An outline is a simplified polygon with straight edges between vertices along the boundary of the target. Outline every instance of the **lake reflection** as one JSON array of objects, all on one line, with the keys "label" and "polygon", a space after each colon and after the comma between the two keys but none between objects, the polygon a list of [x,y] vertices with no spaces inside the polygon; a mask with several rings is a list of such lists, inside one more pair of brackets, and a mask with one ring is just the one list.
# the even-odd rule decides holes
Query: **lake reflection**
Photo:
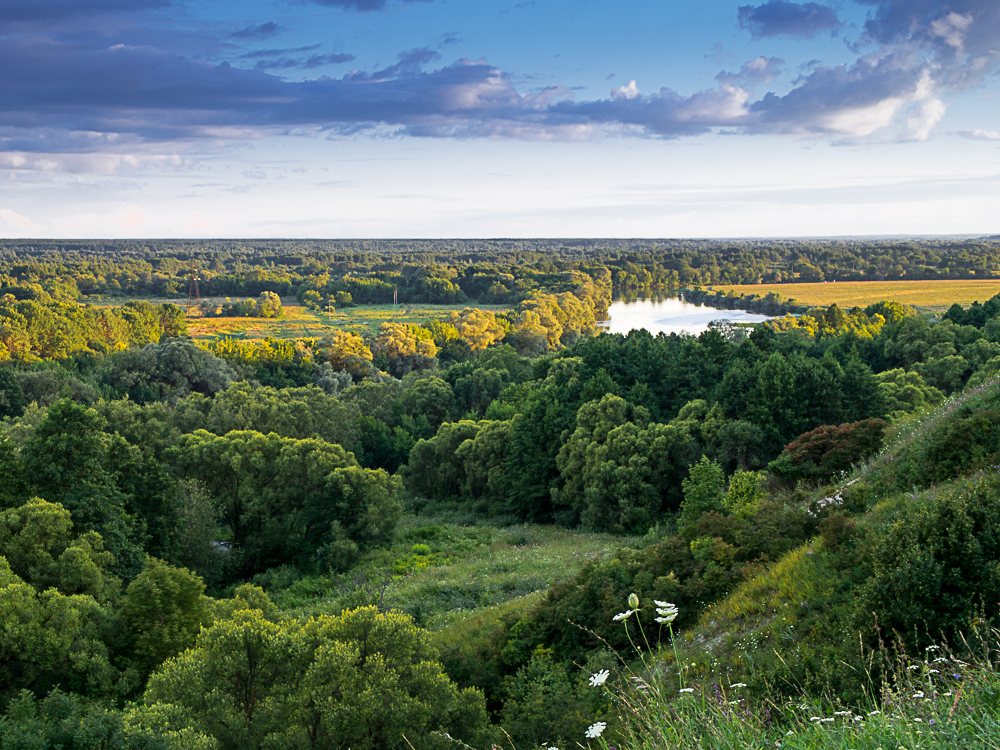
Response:
[{"label": "lake reflection", "polygon": [[697,335],[705,331],[711,321],[725,320],[737,323],[757,323],[769,320],[770,316],[751,313],[741,310],[722,310],[688,302],[678,297],[657,296],[659,297],[614,301],[609,308],[606,320],[598,321],[598,331],[627,334],[631,330],[644,328],[654,335],[660,332]]}]

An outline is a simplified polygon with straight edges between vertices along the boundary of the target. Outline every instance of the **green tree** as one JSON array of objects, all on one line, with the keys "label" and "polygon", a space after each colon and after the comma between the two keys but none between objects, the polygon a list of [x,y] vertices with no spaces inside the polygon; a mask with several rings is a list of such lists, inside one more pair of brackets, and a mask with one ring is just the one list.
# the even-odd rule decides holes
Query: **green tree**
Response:
[{"label": "green tree", "polygon": [[684,426],[648,424],[648,413],[641,407],[631,409],[625,400],[608,393],[599,401],[593,401],[581,407],[576,418],[577,427],[561,449],[557,460],[563,481],[562,488],[553,493],[553,502],[558,506],[573,507],[586,527],[624,532],[645,532],[664,510],[675,510],[680,501],[679,486],[684,466],[690,458],[693,441]]},{"label": "green tree", "polygon": [[922,497],[898,505],[894,522],[879,527],[870,547],[871,576],[865,584],[857,611],[866,628],[861,632],[872,632],[870,612],[877,614],[879,627],[895,632],[908,641],[916,641],[921,645],[939,642],[941,635],[951,638],[970,628],[970,623],[981,611],[989,618],[996,617],[1000,592],[1000,485],[995,477],[980,477],[941,488]]},{"label": "green tree", "polygon": [[96,411],[63,399],[50,407],[22,452],[26,478],[30,481],[31,491],[49,501],[58,503],[71,512],[74,524],[82,531],[97,531],[114,559],[113,570],[126,577],[131,577],[140,569],[144,555],[141,549],[141,532],[135,518],[127,512],[128,497],[117,487],[116,454],[120,451],[128,452],[128,446],[120,437],[108,435],[104,430],[106,422]]},{"label": "green tree", "polygon": [[465,308],[460,312],[452,311],[446,319],[446,323],[455,327],[458,333],[469,345],[473,352],[479,352],[503,338],[506,330],[497,322],[496,316],[493,312],[476,308]]},{"label": "green tree", "polygon": [[97,532],[74,533],[71,514],[60,505],[33,498],[20,507],[6,510],[0,513],[0,554],[5,557],[12,572],[40,591],[54,588],[67,595],[86,594],[101,602],[107,600],[113,588],[104,575],[112,560],[112,556],[103,550],[103,541]]},{"label": "green tree", "polygon": [[211,600],[204,596],[204,582],[184,568],[175,568],[155,558],[148,557],[143,570],[129,585],[120,606],[120,615],[128,634],[128,655],[142,671],[149,671],[194,644],[201,627],[210,625],[213,619]]},{"label": "green tree", "polygon": [[98,705],[88,703],[75,696],[57,689],[40,701],[27,691],[22,692],[10,705],[5,716],[0,719],[0,750],[168,750],[169,746],[164,739],[151,732],[130,732],[126,729],[121,712]]},{"label": "green tree", "polygon": [[505,680],[506,699],[503,706],[502,725],[517,746],[534,748],[565,745],[581,738],[594,717],[585,701],[580,698],[565,666],[554,661],[552,651],[539,645],[532,654],[530,662]]},{"label": "green tree", "polygon": [[29,689],[36,695],[46,695],[57,686],[68,691],[94,696],[125,695],[136,687],[134,675],[124,674],[113,667],[103,636],[107,631],[110,613],[88,594],[67,596],[52,588],[40,593],[13,573],[5,558],[0,557],[0,621],[5,625],[0,630],[0,705],[4,705],[22,689]]},{"label": "green tree", "polygon": [[473,440],[477,434],[487,423],[464,420],[459,422],[442,424],[433,438],[418,441],[410,453],[409,461],[402,471],[409,493],[414,496],[438,500],[454,500],[464,498],[469,487],[466,464],[455,455],[465,442]]},{"label": "green tree", "polygon": [[353,333],[337,330],[322,339],[318,347],[319,355],[337,369],[346,371],[358,380],[372,373],[374,369],[372,364],[373,356],[372,352],[361,337]]},{"label": "green tree", "polygon": [[402,482],[384,471],[364,469],[342,447],[314,439],[299,440],[249,431],[235,431],[219,436],[200,430],[183,437],[167,454],[183,477],[200,481],[221,504],[221,520],[232,543],[241,574],[247,576],[281,564],[293,563],[303,567],[339,565],[334,558],[345,540],[365,549],[385,543],[391,536],[402,509],[397,498]]},{"label": "green tree", "polygon": [[682,481],[684,499],[680,507],[679,523],[683,528],[692,529],[704,514],[712,512],[723,513],[725,509],[724,501],[725,477],[721,466],[704,456],[690,467],[688,477]]},{"label": "green tree", "polygon": [[402,324],[386,322],[380,325],[378,335],[371,348],[376,365],[387,370],[397,377],[401,377],[414,370],[431,368],[436,362],[437,347],[426,330],[427,339],[419,338],[413,327]]},{"label": "green tree", "polygon": [[349,747],[367,750],[446,748],[452,742],[431,732],[445,732],[472,744],[486,738],[486,713],[481,693],[458,690],[443,673],[425,633],[414,626],[409,617],[368,607],[347,612],[338,617],[321,617],[304,624],[268,621],[258,610],[242,610],[202,632],[195,647],[169,662],[150,681],[144,699],[147,711],[176,707],[192,728],[216,739],[223,750],[280,747],[321,749]]}]

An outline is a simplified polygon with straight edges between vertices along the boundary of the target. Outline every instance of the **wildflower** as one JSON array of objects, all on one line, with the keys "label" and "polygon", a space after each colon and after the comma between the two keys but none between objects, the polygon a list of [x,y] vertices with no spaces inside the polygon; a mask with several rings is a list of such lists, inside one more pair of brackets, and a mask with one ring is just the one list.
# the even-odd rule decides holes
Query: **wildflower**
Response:
[{"label": "wildflower", "polygon": [[839,711],[834,713],[835,716],[846,716],[851,715],[851,711]]},{"label": "wildflower", "polygon": [[656,618],[656,622],[662,624],[671,622],[678,616],[678,609],[675,604],[656,602],[657,606],[656,612],[661,617]]},{"label": "wildflower", "polygon": [[940,650],[940,646],[933,645],[925,648],[925,651]]},{"label": "wildflower", "polygon": [[597,738],[601,736],[606,726],[606,722],[600,722],[600,721],[590,725],[585,734],[585,738]]},{"label": "wildflower", "polygon": [[744,683],[736,683],[729,686],[734,689],[739,688],[745,688],[747,685]]},{"label": "wildflower", "polygon": [[832,718],[825,718],[821,719],[821,722],[832,722],[835,720]]},{"label": "wildflower", "polygon": [[913,698],[924,698],[925,694],[923,691],[917,691],[917,692],[913,694]]},{"label": "wildflower", "polygon": [[694,689],[692,688],[683,688],[679,690],[679,692],[684,693],[693,693]]},{"label": "wildflower", "polygon": [[908,670],[915,670],[920,668],[919,665],[912,665],[908,667]]},{"label": "wildflower", "polygon": [[923,720],[920,718],[915,716],[914,721],[918,723],[922,723]]},{"label": "wildflower", "polygon": [[657,600],[654,599],[654,605],[657,607],[672,607],[673,605],[668,603]]},{"label": "wildflower", "polygon": [[600,671],[589,678],[589,682],[592,687],[596,687],[602,685],[607,679],[610,673],[609,670],[605,669]]},{"label": "wildflower", "polygon": [[810,721],[819,722],[821,721],[821,717],[812,717],[811,716]]},{"label": "wildflower", "polygon": [[928,670],[930,674],[935,674],[939,673],[939,670],[935,669]]},{"label": "wildflower", "polygon": [[728,705],[738,705],[739,703],[739,701],[730,701],[729,700]]},{"label": "wildflower", "polygon": [[942,693],[942,697],[949,697],[953,695],[954,694],[950,691],[943,694]]},{"label": "wildflower", "polygon": [[881,714],[881,711],[877,710],[875,710],[870,712],[867,714],[870,716]]},{"label": "wildflower", "polygon": [[619,621],[628,619],[634,612],[633,610],[626,610],[625,612],[617,614],[613,618],[614,621]]},{"label": "wildflower", "polygon": [[628,604],[630,608],[634,610],[639,608],[639,601],[638,597],[635,593],[631,593],[628,598]]}]

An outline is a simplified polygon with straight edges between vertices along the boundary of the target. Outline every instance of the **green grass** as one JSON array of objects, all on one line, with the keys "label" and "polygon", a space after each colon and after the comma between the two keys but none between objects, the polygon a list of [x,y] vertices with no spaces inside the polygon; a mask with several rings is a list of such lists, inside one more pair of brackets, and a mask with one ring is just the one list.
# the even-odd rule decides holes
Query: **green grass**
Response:
[{"label": "green grass", "polygon": [[943,650],[931,650],[920,658],[896,660],[888,668],[888,679],[859,705],[845,705],[832,696],[801,695],[791,700],[750,697],[740,682],[687,683],[690,692],[678,693],[676,684],[668,685],[654,678],[649,689],[638,691],[624,673],[608,683],[618,709],[604,719],[608,729],[591,747],[607,748],[613,745],[618,750],[728,750],[738,748],[784,748],[788,750],[947,750],[954,748],[1000,749],[1000,678],[996,666],[999,655],[994,648],[979,657],[964,653],[960,659]]},{"label": "green grass", "polygon": [[502,527],[485,523],[462,525],[446,518],[408,515],[400,522],[394,543],[389,549],[372,552],[348,574],[337,576],[314,576],[294,581],[283,581],[279,572],[261,580],[276,602],[289,615],[302,617],[336,613],[347,607],[378,600],[383,606],[409,612],[421,626],[434,630],[463,623],[472,616],[516,602],[524,603],[559,580],[577,573],[588,561],[611,554],[615,549],[635,543],[636,539],[561,529],[556,526],[519,525]]}]

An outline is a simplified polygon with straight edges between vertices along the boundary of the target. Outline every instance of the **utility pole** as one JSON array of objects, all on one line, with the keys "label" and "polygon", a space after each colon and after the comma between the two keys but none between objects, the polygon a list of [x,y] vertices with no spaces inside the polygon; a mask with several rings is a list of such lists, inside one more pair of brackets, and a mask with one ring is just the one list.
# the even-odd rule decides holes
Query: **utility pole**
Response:
[{"label": "utility pole", "polygon": [[193,305],[200,309],[201,303],[201,299],[198,284],[198,276],[197,269],[193,268],[190,275],[188,295],[187,314],[191,315]]}]

